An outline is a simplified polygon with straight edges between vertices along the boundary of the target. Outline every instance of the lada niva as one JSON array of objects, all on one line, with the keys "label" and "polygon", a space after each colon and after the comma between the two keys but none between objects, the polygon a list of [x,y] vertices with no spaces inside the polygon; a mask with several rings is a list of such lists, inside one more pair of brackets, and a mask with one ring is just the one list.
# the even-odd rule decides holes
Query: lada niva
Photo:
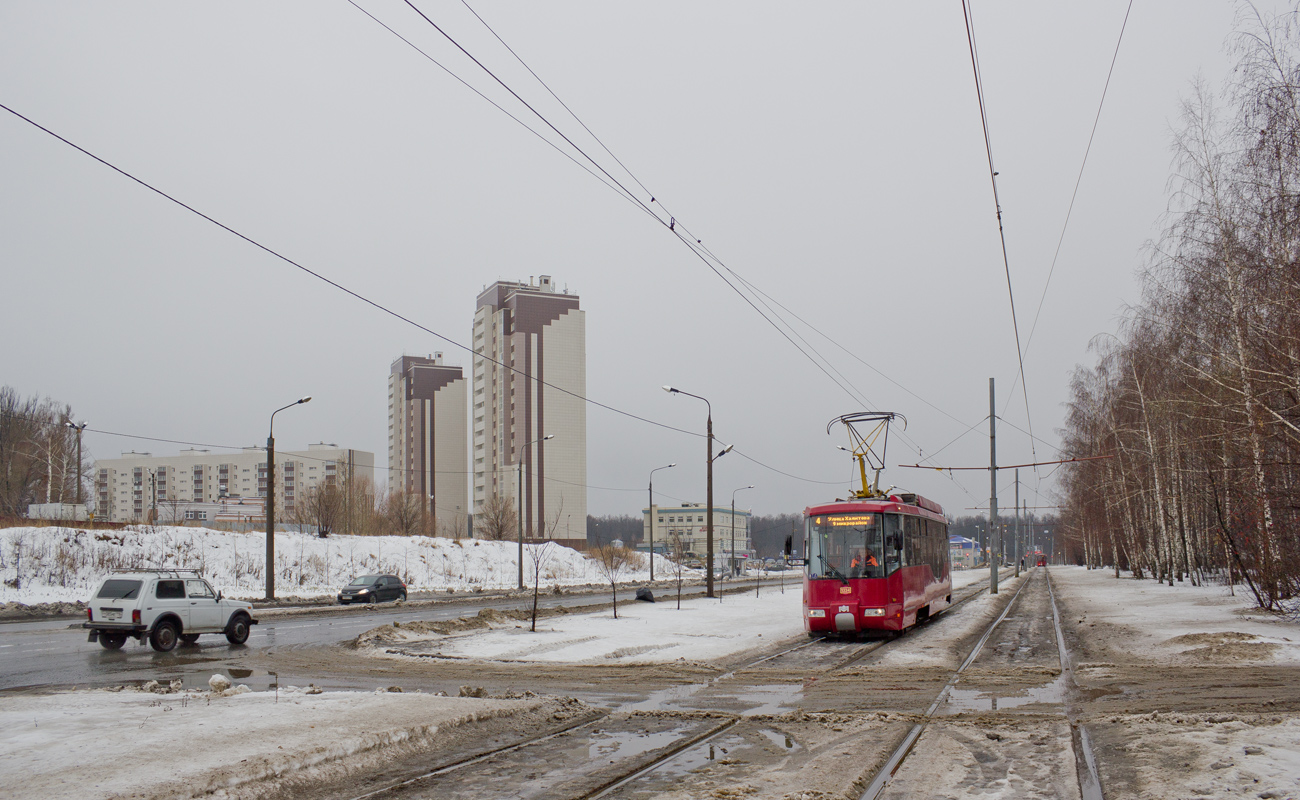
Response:
[{"label": "lada niva", "polygon": [[107,650],[119,650],[130,636],[142,644],[147,638],[154,651],[170,652],[180,642],[193,645],[201,634],[224,634],[231,644],[242,644],[249,638],[250,626],[256,624],[250,603],[223,598],[196,570],[120,570],[106,577],[85,608],[89,620],[82,625],[90,631],[88,641],[97,642]]}]

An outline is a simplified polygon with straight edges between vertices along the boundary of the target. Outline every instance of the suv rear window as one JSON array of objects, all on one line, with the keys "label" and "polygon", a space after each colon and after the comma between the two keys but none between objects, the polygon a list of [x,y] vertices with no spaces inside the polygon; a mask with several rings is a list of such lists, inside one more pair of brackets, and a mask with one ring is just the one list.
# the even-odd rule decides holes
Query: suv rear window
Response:
[{"label": "suv rear window", "polygon": [[156,593],[157,599],[182,599],[186,598],[184,581],[180,580],[161,580],[157,582]]},{"label": "suv rear window", "polygon": [[106,599],[137,599],[142,584],[141,580],[110,579],[105,581],[96,597]]}]

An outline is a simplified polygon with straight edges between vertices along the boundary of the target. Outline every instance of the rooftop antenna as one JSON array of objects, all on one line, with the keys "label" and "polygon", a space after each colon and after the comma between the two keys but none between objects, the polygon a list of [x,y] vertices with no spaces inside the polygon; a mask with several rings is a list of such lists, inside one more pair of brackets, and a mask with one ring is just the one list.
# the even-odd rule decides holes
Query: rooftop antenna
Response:
[{"label": "rooftop antenna", "polygon": [[[861,489],[851,494],[854,499],[868,499],[887,496],[889,489],[882,493],[879,489],[880,474],[885,467],[885,462],[889,425],[896,418],[902,420],[905,430],[907,422],[904,416],[895,412],[873,412],[863,411],[839,416],[831,420],[827,426],[828,436],[836,423],[843,424],[848,431],[852,449],[840,446],[841,450],[851,453],[858,462],[861,478]],[[868,461],[874,473],[874,481],[869,483],[867,477]],[[859,425],[872,425],[865,435],[857,429]],[[875,452],[878,443],[880,452]]]}]

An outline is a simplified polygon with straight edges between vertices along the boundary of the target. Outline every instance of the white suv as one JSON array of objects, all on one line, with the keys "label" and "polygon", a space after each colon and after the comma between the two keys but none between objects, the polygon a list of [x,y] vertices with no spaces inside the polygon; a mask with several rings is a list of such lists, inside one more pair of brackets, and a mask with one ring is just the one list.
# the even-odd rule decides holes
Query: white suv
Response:
[{"label": "white suv", "polygon": [[180,642],[193,645],[201,634],[224,633],[230,644],[242,644],[248,639],[251,625],[256,624],[250,603],[226,599],[194,570],[133,570],[115,572],[104,580],[86,607],[88,621],[82,626],[90,630],[88,641],[97,642],[106,649],[117,650],[123,646],[128,636],[135,637],[141,644],[147,636],[154,650],[165,652],[172,650]]}]

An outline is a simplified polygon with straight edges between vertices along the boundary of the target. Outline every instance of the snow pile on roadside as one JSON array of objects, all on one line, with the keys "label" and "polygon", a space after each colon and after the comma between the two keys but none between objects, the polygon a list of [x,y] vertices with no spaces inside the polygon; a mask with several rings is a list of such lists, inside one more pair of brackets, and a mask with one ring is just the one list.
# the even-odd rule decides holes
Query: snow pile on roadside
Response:
[{"label": "snow pile on roadside", "polygon": [[1061,622],[1076,625],[1086,637],[1105,640],[1099,643],[1145,661],[1159,660],[1208,664],[1238,664],[1246,661],[1300,663],[1300,623],[1256,609],[1251,595],[1239,586],[1234,597],[1224,585],[1193,586],[1182,582],[1173,587],[1150,580],[1134,580],[1126,573],[1118,580],[1110,570],[1088,570],[1082,567],[1053,567],[1050,574],[1058,594],[1066,598],[1075,618]]},{"label": "snow pile on roadside", "polygon": [[[195,527],[142,526],[120,530],[89,530],[50,526],[0,529],[0,602],[33,603],[85,602],[104,575],[114,568],[147,568],[166,567],[198,569],[226,596],[256,599],[264,594],[265,534],[222,531]],[[402,576],[411,591],[466,591],[514,588],[517,584],[518,543],[509,542],[421,537],[332,535],[324,540],[312,534],[276,533],[276,595],[283,597],[330,596],[358,574],[389,573]],[[541,576],[542,587],[605,583],[594,562],[572,548],[553,546]],[[622,580],[643,581],[648,578],[649,558],[643,555]],[[656,556],[656,573],[667,576],[671,567],[663,557]],[[524,567],[526,578],[532,571],[532,562],[525,546]]]},{"label": "snow pile on roadside", "polygon": [[11,800],[76,800],[125,794],[192,796],[415,739],[429,739],[456,726],[539,707],[544,701],[454,698],[414,693],[333,692],[316,695],[289,686],[278,693],[244,693],[221,698],[204,692],[156,693],[134,690],[92,690],[51,695],[9,697],[0,708],[0,795]]},{"label": "snow pile on roadside", "polygon": [[523,662],[601,664],[663,663],[675,661],[710,662],[803,634],[801,583],[788,582],[783,594],[778,583],[764,585],[756,599],[752,593],[724,595],[721,599],[700,598],[683,600],[679,611],[671,594],[658,595],[658,602],[621,605],[616,620],[610,611],[539,618],[537,632],[529,631],[529,620],[498,622],[486,630],[444,635],[416,626],[386,626],[361,637],[362,645],[372,641],[376,651],[424,657]]},{"label": "snow pile on roadside", "polygon": [[1126,750],[1138,785],[1165,797],[1224,797],[1293,798],[1300,794],[1300,720],[1271,718],[1247,722],[1228,715],[1215,715],[1205,719],[1174,715],[1148,714],[1113,718],[1110,722],[1122,724],[1129,735]]}]

